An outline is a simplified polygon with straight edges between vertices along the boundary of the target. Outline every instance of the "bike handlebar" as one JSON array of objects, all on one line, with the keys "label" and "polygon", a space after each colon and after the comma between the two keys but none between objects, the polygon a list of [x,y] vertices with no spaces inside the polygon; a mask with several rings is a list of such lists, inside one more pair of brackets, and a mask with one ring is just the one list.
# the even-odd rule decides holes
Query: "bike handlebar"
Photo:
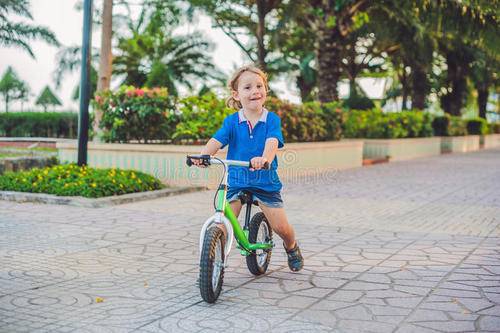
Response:
[{"label": "bike handlebar", "polygon": [[[193,165],[192,159],[196,159],[201,160],[201,165],[206,166],[208,166],[212,164],[224,164],[230,166],[230,165],[237,166],[247,167],[252,168],[251,164],[250,162],[233,160],[224,160],[216,158],[214,158],[209,155],[187,155],[186,159],[186,163],[189,167]],[[263,167],[262,169],[269,169],[270,167],[269,162],[266,162]]]}]

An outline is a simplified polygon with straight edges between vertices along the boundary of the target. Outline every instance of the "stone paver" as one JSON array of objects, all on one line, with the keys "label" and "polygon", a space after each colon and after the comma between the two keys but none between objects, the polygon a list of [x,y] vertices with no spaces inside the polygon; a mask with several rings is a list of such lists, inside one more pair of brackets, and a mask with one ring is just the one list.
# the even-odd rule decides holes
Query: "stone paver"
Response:
[{"label": "stone paver", "polygon": [[93,209],[64,206],[16,203],[0,201],[0,332],[240,332],[246,330],[267,332],[500,332],[500,149],[380,165],[292,180],[287,183],[283,194],[289,218],[295,227],[306,259],[305,270],[295,274],[288,271],[283,250],[278,245],[274,250],[268,274],[255,278],[248,272],[243,258],[235,250],[230,257],[222,295],[216,304],[208,305],[201,300],[196,283],[198,271],[198,236],[202,223],[211,213],[213,191],[206,191],[107,208]]}]

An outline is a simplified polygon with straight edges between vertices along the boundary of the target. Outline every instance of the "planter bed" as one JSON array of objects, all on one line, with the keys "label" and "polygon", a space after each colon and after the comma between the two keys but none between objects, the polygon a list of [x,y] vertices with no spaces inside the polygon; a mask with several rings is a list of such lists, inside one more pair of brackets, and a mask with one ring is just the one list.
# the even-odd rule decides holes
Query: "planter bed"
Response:
[{"label": "planter bed", "polygon": [[500,134],[490,134],[488,135],[482,135],[481,138],[481,147],[486,149],[500,147]]},{"label": "planter bed", "polygon": [[441,153],[463,153],[478,150],[480,147],[480,135],[468,135],[466,136],[459,136],[441,137]]},{"label": "planter bed", "polygon": [[32,137],[0,137],[0,147],[7,147],[26,148],[33,145],[33,144],[37,144],[37,147],[44,148],[55,148],[58,141],[64,141],[69,139],[52,138]]},{"label": "planter bed", "polygon": [[[221,166],[208,169],[194,168],[187,167],[185,163],[187,154],[199,154],[203,146],[195,146],[140,144],[110,144],[89,142],[88,149],[88,164],[92,167],[114,167],[126,169],[136,169],[150,174],[158,178],[164,183],[173,186],[207,186],[211,188],[218,185],[222,172]],[[286,144],[284,149],[278,152],[279,173],[283,180],[292,180],[305,175],[315,174],[326,171],[357,167],[362,166],[362,154],[363,140],[358,140],[336,141]],[[64,162],[75,162],[77,158],[77,141],[68,141],[57,143],[59,161]],[[227,149],[218,152],[218,158],[225,158]]]},{"label": "planter bed", "polygon": [[414,138],[392,139],[364,139],[363,158],[366,160],[384,160],[395,161],[406,160],[423,157],[440,155],[441,151],[440,147],[441,139],[434,137],[428,138]]}]

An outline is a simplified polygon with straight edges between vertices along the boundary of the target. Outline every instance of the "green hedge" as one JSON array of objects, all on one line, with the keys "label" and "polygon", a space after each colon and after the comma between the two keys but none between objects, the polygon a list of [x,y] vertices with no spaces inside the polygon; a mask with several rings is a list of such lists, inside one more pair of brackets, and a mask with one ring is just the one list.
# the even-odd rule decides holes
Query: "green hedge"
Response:
[{"label": "green hedge", "polygon": [[155,140],[165,140],[172,137],[174,129],[179,120],[174,108],[175,104],[175,98],[168,94],[167,88],[137,88],[129,86],[122,86],[117,92],[105,91],[97,94],[92,103],[94,107],[102,111],[102,118],[99,126],[104,130],[103,137],[104,141],[109,142],[129,142],[133,140],[146,143]]},{"label": "green hedge", "polygon": [[433,135],[432,124],[432,116],[426,112],[418,111],[406,111],[390,113],[385,113],[379,109],[373,109],[371,110],[347,110],[344,112],[343,127],[343,136],[347,138],[404,138],[429,137]]},{"label": "green hedge", "polygon": [[488,127],[489,127],[489,133],[496,134],[500,134],[500,123],[490,123]]},{"label": "green hedge", "polygon": [[435,117],[432,123],[432,126],[434,131],[434,135],[439,136],[462,136],[467,135],[466,121],[457,116],[451,116],[447,114],[441,116]]},{"label": "green hedge", "polygon": [[467,133],[471,135],[484,135],[489,133],[489,131],[488,124],[486,120],[482,118],[474,118],[472,119],[466,120],[466,125]]},{"label": "green hedge", "polygon": [[188,143],[205,142],[209,140],[212,136],[221,126],[225,117],[236,111],[226,106],[224,100],[218,98],[213,92],[202,96],[193,96],[181,99],[178,104],[179,116],[179,121],[176,125],[171,138],[174,143]]},{"label": "green hedge", "polygon": [[114,169],[96,169],[85,166],[80,167],[74,164],[68,164],[42,168],[35,168],[28,171],[18,172],[8,172],[0,176],[0,190],[39,193],[46,193],[61,196],[80,196],[94,198],[130,193],[161,189],[165,186],[157,179],[149,175],[138,171]]},{"label": "green hedge", "polygon": [[339,103],[331,103],[321,104],[318,102],[309,102],[299,105],[294,104],[271,97],[266,102],[266,108],[277,113],[281,119],[283,135],[286,142],[308,142],[315,141],[338,140],[341,138],[341,132],[342,110]]},{"label": "green hedge", "polygon": [[46,137],[69,138],[77,138],[78,117],[78,113],[66,112],[10,112],[0,114],[0,136],[7,137]]},{"label": "green hedge", "polygon": [[[172,98],[165,89],[142,89],[131,87],[122,87],[118,92],[105,92],[96,96],[93,105],[103,111],[103,117],[100,125],[104,132],[104,141],[109,142],[129,142],[133,140],[141,142],[148,142],[153,140],[162,142],[187,144],[192,143],[205,143],[220,127],[225,117],[237,111],[226,106],[224,100],[211,93],[201,96],[192,96],[177,101]],[[316,102],[312,102],[296,105],[270,97],[265,105],[269,110],[277,113],[282,119],[284,137],[287,142],[336,140],[340,139],[341,131],[342,112],[338,103],[321,104]]]},{"label": "green hedge", "polygon": [[[276,113],[281,118],[283,134],[286,142],[338,140],[341,135],[341,110],[338,103],[321,104],[316,102],[310,102],[299,105],[280,100],[271,96],[266,102],[265,107],[269,110]],[[202,96],[193,96],[183,99],[178,103],[179,121],[172,136],[173,143],[206,142],[220,127],[225,117],[237,111],[225,106],[225,100],[217,98],[213,93]]]}]

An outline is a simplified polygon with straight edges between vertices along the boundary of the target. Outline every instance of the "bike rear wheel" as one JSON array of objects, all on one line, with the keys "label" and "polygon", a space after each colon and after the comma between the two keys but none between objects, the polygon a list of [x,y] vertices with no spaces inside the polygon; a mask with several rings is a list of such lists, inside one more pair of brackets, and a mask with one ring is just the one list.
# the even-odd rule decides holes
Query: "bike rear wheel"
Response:
[{"label": "bike rear wheel", "polygon": [[213,226],[206,231],[200,259],[200,268],[199,279],[200,293],[204,301],[210,303],[214,303],[219,296],[222,288],[224,273],[224,252],[225,240],[223,231],[219,227]]},{"label": "bike rear wheel", "polygon": [[[272,230],[268,221],[263,213],[259,212],[254,215],[249,223],[249,243],[266,243],[272,241]],[[271,257],[272,249],[265,250],[259,250],[253,251],[250,255],[246,256],[247,267],[252,274],[257,276],[264,274],[267,270]]]}]

